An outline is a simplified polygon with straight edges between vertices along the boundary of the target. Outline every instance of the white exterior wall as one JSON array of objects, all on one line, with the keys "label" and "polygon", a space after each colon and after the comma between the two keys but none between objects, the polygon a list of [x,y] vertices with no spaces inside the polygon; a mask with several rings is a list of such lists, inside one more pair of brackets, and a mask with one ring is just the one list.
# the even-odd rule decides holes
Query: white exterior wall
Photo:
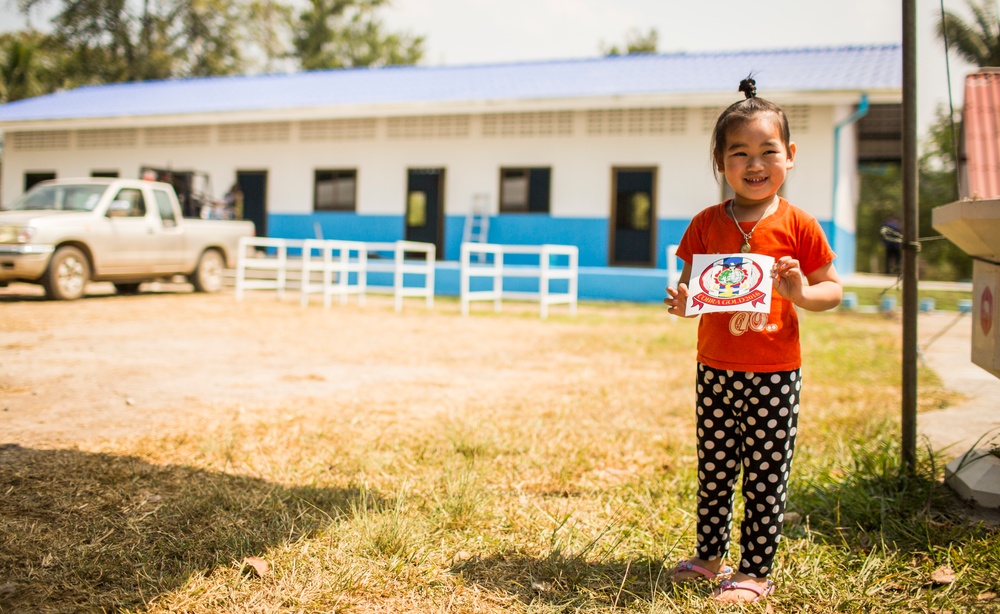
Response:
[{"label": "white exterior wall", "polygon": [[832,126],[832,108],[827,106],[814,106],[809,108],[808,120],[804,122],[792,122],[791,137],[796,146],[795,166],[786,179],[784,194],[787,200],[802,209],[807,211],[822,221],[828,220],[831,208],[833,153]]},{"label": "white exterior wall", "polygon": [[[836,196],[836,226],[851,233],[855,232],[857,219],[856,210],[860,195],[860,179],[857,167],[857,123],[853,122],[842,127],[839,132],[839,160],[836,180],[838,184]],[[842,106],[835,110],[835,125],[848,119],[854,111],[854,107]],[[834,212],[830,211],[826,217],[831,217]],[[831,204],[833,199],[831,194]]]},{"label": "white exterior wall", "polygon": [[[683,129],[663,133],[588,135],[587,111],[572,111],[572,134],[563,136],[483,136],[483,115],[468,115],[468,136],[405,138],[389,138],[389,118],[377,119],[373,138],[351,140],[303,141],[300,122],[289,121],[285,141],[221,144],[219,125],[208,126],[208,144],[173,146],[145,146],[140,126],[133,146],[81,149],[76,131],[71,129],[70,149],[23,150],[8,137],[3,166],[2,202],[7,203],[21,194],[25,172],[55,171],[58,177],[88,176],[95,170],[117,170],[122,177],[137,177],[141,165],[208,172],[215,196],[221,197],[235,178],[236,170],[266,170],[268,174],[268,212],[279,214],[308,214],[313,212],[313,178],[315,169],[358,169],[357,214],[403,215],[408,168],[446,168],[445,204],[448,215],[465,215],[476,193],[489,192],[493,212],[497,212],[500,167],[551,166],[551,217],[607,218],[611,209],[612,167],[656,167],[657,216],[662,219],[685,219],[720,200],[721,189],[712,173],[709,151],[710,128],[720,109],[697,107],[684,110]],[[850,107],[805,106],[806,121],[793,122],[793,138],[798,148],[795,167],[788,180],[784,194],[792,202],[825,221],[831,213],[834,120],[850,112]],[[839,191],[838,224],[845,229],[853,227],[856,178]],[[840,173],[844,182],[855,176],[853,131],[842,130]],[[82,122],[78,129],[90,128]]]}]

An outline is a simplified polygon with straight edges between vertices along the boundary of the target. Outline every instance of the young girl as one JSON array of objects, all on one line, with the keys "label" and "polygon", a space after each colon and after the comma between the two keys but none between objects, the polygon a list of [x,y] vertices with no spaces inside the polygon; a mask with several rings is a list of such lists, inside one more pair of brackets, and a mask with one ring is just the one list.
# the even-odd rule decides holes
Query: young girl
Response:
[{"label": "young girl", "polygon": [[[769,576],[781,531],[798,417],[801,361],[796,306],[816,312],[837,307],[843,292],[833,262],[835,257],[816,219],[777,195],[794,161],[796,146],[791,142],[786,115],[779,106],[757,97],[754,79],[746,78],[739,86],[747,98],[730,106],[719,116],[712,137],[713,165],[735,192],[735,197],[697,213],[683,236],[677,254],[685,262],[677,288],[667,287],[668,312],[681,317],[695,317],[685,312],[693,254],[752,252],[776,258],[771,273],[773,292],[769,315],[719,312],[701,315],[697,348],[698,497],[697,555],[677,565],[670,576],[674,582],[725,578],[713,594],[718,601],[755,601],[774,592]],[[735,482],[741,470],[744,511],[741,528],[739,565],[735,572],[723,563],[729,549]]]}]

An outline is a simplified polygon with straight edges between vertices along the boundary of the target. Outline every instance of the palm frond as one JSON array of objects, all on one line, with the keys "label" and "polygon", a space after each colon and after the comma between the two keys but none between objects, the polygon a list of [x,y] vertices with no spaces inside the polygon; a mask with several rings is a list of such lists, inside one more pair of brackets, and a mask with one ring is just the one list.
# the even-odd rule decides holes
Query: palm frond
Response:
[{"label": "palm frond", "polygon": [[947,41],[949,49],[968,61],[978,66],[1000,66],[1000,23],[995,6],[988,0],[984,0],[980,3],[969,0],[968,6],[973,16],[971,22],[949,11],[945,11],[942,18],[937,22],[937,34]]}]

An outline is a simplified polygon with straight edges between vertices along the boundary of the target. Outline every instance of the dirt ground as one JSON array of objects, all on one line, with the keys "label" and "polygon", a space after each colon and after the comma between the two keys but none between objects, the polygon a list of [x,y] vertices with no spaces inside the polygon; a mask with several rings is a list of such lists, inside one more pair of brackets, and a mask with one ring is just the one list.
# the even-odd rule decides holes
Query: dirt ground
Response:
[{"label": "dirt ground", "polygon": [[457,300],[440,300],[428,311],[420,299],[408,299],[402,314],[395,313],[389,296],[369,296],[366,305],[349,304],[323,309],[318,299],[304,309],[293,294],[280,301],[271,293],[254,293],[238,303],[230,290],[216,295],[193,294],[188,286],[145,285],[143,294],[117,297],[111,284],[90,284],[86,298],[70,302],[45,301],[39,288],[21,283],[0,289],[0,442],[34,445],[49,443],[65,444],[169,430],[174,424],[190,428],[192,419],[221,420],[288,408],[298,412],[330,406],[329,401],[398,409],[415,414],[452,411],[477,396],[530,395],[533,387],[551,385],[554,371],[570,369],[583,378],[592,367],[549,341],[570,334],[576,319],[565,318],[565,307],[554,307],[549,321],[540,321],[537,305],[505,302],[503,326],[498,326],[486,303],[475,304],[473,317],[461,317]]}]

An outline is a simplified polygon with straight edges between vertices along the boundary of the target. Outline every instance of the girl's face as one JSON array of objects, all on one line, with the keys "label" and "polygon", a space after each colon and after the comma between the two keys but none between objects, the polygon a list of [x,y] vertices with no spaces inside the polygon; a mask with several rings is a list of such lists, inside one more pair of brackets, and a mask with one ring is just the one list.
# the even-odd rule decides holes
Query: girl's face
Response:
[{"label": "girl's face", "polygon": [[771,203],[785,179],[788,171],[794,166],[795,144],[784,145],[778,117],[769,112],[757,114],[747,121],[736,123],[727,130],[719,170],[736,194],[735,202],[739,205],[752,206]]}]

